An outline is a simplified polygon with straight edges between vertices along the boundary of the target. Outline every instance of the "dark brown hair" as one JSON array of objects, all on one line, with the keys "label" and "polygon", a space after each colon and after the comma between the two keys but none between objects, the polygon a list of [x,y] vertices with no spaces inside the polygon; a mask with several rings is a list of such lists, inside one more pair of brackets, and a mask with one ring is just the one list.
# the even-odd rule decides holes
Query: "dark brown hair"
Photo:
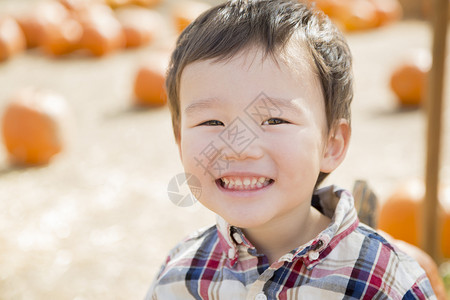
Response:
[{"label": "dark brown hair", "polygon": [[[171,113],[174,133],[177,143],[180,139],[180,123],[181,117],[179,95],[181,74],[185,67],[192,62],[211,59],[220,60],[230,59],[240,52],[252,47],[261,48],[265,54],[277,59],[282,52],[292,45],[305,48],[310,57],[323,89],[328,131],[343,117],[350,122],[350,106],[353,96],[353,81],[351,55],[347,44],[343,36],[333,23],[321,12],[315,9],[308,4],[295,0],[232,0],[209,9],[201,15],[182,32],[177,41],[176,48],[172,54],[167,75],[166,86]],[[318,183],[324,179],[326,175],[321,173],[319,177]],[[300,38],[299,42],[291,43],[295,38]]]}]

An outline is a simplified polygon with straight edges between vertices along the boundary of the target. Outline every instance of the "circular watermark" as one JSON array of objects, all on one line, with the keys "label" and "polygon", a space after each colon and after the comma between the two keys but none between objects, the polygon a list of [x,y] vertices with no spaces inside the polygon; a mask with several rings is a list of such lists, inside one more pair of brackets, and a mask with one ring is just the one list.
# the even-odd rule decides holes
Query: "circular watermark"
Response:
[{"label": "circular watermark", "polygon": [[168,185],[168,196],[172,203],[180,207],[188,207],[194,205],[200,197],[202,192],[200,180],[194,175],[189,173],[180,173],[173,177],[170,181]]}]

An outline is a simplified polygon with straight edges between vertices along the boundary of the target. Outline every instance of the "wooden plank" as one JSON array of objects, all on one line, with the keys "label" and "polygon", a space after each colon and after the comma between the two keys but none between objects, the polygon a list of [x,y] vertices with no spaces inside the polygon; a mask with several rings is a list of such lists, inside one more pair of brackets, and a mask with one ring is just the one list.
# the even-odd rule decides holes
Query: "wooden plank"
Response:
[{"label": "wooden plank", "polygon": [[438,218],[438,191],[440,164],[442,110],[444,79],[447,29],[448,11],[448,0],[433,0],[433,13],[431,18],[431,22],[433,26],[433,46],[432,53],[433,61],[429,76],[427,98],[427,123],[428,121],[427,138],[426,173],[425,172],[426,192],[424,206],[423,230],[422,245],[424,250],[436,261],[440,261]]}]

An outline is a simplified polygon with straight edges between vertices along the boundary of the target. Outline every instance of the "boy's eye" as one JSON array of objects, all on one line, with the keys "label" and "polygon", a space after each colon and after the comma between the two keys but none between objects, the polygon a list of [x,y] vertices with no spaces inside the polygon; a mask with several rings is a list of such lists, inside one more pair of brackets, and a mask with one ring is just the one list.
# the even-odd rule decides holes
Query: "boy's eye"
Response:
[{"label": "boy's eye", "polygon": [[224,126],[223,122],[216,120],[209,120],[204,122],[200,124],[198,125],[200,126],[204,125],[209,126]]},{"label": "boy's eye", "polygon": [[289,122],[282,119],[276,118],[271,118],[267,120],[262,123],[262,125],[276,125],[284,123],[289,123]]}]

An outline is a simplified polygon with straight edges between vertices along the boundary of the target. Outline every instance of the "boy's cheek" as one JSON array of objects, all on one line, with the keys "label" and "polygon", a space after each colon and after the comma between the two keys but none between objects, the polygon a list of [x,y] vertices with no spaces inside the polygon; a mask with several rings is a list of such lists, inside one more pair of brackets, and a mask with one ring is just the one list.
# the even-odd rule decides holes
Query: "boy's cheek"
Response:
[{"label": "boy's cheek", "polygon": [[181,147],[182,162],[185,172],[195,175],[202,183],[211,182],[220,176],[220,170],[226,170],[226,162],[222,156],[222,153],[219,147],[216,148],[214,143],[208,142],[210,143],[199,142],[197,143],[193,142],[191,146],[185,148]]},{"label": "boy's cheek", "polygon": [[207,156],[205,150],[208,143],[204,140],[194,140],[184,139],[180,144],[179,148],[180,152],[181,161],[186,172],[193,174],[201,179],[202,171],[202,165],[207,166]]}]

